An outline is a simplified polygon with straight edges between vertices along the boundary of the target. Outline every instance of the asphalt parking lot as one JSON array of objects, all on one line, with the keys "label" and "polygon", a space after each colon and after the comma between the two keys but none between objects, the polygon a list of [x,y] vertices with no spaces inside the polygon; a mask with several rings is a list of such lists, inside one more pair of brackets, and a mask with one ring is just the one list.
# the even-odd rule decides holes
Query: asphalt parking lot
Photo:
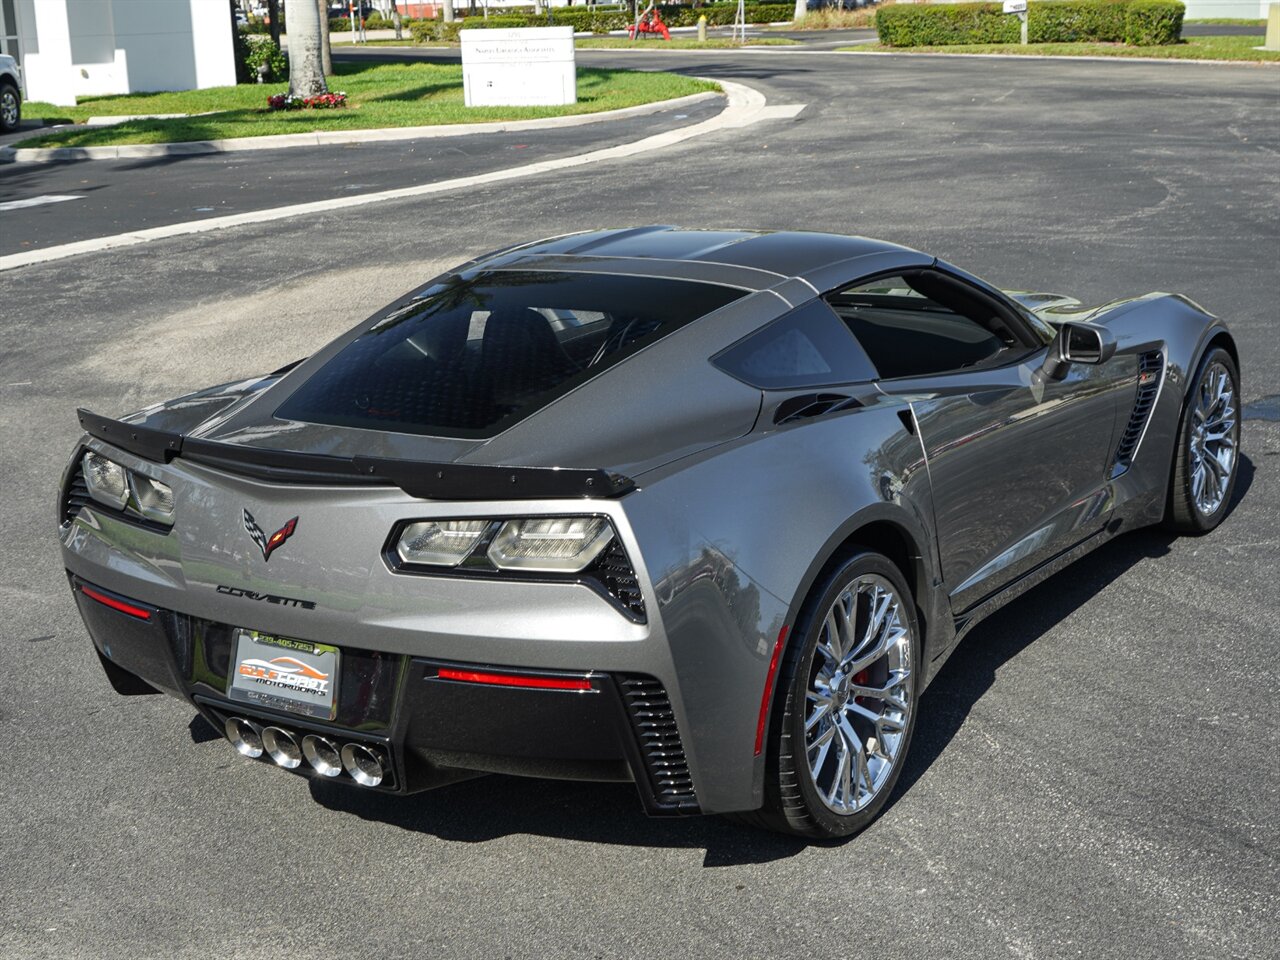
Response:
[{"label": "asphalt parking lot", "polygon": [[[748,82],[777,104],[807,104],[797,118],[720,132],[640,157],[469,190],[236,228],[0,272],[0,460],[8,494],[0,507],[0,851],[0,957],[890,957],[1273,958],[1280,933],[1280,774],[1276,660],[1280,647],[1280,339],[1280,73],[1249,66],[753,54],[628,54],[625,63]],[[1145,531],[1122,538],[1020,599],[972,632],[924,697],[918,734],[895,800],[874,827],[845,844],[810,847],[714,819],[648,821],[631,787],[489,777],[404,800],[309,783],[240,758],[184,704],[163,697],[120,699],[107,687],[65,586],[53,523],[57,479],[77,436],[76,405],[115,415],[198,386],[270,369],[303,355],[437,270],[508,242],[592,227],[648,223],[826,230],[883,237],[929,251],[1004,286],[1054,290],[1095,302],[1156,289],[1182,292],[1230,321],[1243,353],[1244,455],[1235,511],[1213,536],[1190,541]],[[253,159],[198,158],[154,167],[148,187],[177,203],[186,170],[197,170],[208,196],[231,196]],[[14,196],[60,192],[69,176],[112,182],[112,165],[0,168],[0,187]],[[342,154],[342,164],[440,176],[372,145]],[[40,207],[0,214],[4,244],[51,229]],[[83,214],[94,235],[137,228],[136,215],[112,211]],[[294,161],[284,152],[273,160],[285,180]],[[583,64],[609,63],[608,53],[580,53]]]}]

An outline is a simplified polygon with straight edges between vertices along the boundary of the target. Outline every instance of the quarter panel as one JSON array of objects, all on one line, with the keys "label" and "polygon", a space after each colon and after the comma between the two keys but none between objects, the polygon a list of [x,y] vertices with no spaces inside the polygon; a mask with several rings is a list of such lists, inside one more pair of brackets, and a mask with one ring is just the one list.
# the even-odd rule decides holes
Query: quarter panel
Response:
[{"label": "quarter panel", "polygon": [[929,522],[929,491],[920,444],[899,418],[906,405],[880,398],[864,408],[805,423],[758,430],[749,437],[641,477],[641,489],[623,501],[656,594],[659,616],[680,686],[673,694],[700,803],[708,811],[750,810],[760,804],[763,758],[754,757],[755,730],[769,661],[781,628],[789,622],[815,568],[827,560],[836,532],[854,529],[859,518],[894,518],[924,544]]}]

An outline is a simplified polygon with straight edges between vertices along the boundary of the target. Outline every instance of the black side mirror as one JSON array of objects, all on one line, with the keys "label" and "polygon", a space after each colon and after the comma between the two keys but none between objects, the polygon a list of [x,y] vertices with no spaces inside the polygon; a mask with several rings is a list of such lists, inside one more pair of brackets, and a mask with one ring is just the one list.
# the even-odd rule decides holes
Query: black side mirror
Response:
[{"label": "black side mirror", "polygon": [[1099,365],[1112,358],[1116,349],[1116,342],[1113,334],[1106,327],[1084,322],[1065,322],[1061,327],[1045,358],[1043,369],[1050,379],[1063,380],[1072,364]]}]

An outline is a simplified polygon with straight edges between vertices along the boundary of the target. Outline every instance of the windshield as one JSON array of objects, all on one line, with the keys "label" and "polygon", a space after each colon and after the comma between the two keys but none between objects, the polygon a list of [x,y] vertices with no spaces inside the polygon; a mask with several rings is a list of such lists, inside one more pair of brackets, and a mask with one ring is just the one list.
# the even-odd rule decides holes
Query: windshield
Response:
[{"label": "windshield", "polygon": [[478,438],[491,437],[652,342],[744,295],[742,290],[689,281],[583,273],[497,272],[454,278],[429,290],[424,298],[373,326],[334,356],[289,397],[275,413],[281,419],[427,435]]}]

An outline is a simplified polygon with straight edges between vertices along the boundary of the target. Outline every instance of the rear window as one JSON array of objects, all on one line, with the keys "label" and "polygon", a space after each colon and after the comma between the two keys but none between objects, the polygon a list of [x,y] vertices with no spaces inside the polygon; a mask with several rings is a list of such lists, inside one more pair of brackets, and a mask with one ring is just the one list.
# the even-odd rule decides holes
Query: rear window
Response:
[{"label": "rear window", "polygon": [[459,278],[429,290],[425,298],[370,328],[321,367],[279,407],[275,416],[289,420],[426,435],[477,438],[493,436],[640,349],[680,327],[743,296],[742,290],[688,281],[610,275],[538,272],[497,272]]}]

